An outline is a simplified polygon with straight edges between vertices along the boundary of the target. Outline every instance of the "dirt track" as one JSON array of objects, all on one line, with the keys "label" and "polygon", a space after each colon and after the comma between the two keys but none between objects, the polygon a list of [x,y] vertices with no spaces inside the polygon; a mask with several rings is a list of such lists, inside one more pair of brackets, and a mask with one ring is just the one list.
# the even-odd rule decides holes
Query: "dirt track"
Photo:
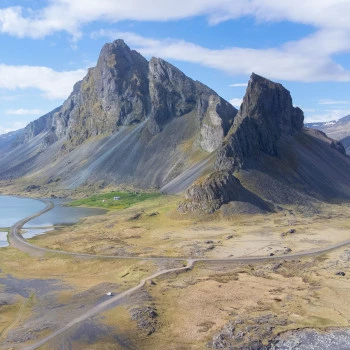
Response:
[{"label": "dirt track", "polygon": [[22,349],[30,350],[38,348],[58,335],[66,331],[74,325],[83,321],[94,315],[104,311],[112,304],[133,293],[142,287],[147,281],[165,274],[176,272],[182,272],[192,268],[193,264],[197,262],[209,262],[236,263],[256,263],[268,261],[285,260],[291,260],[302,257],[321,254],[350,244],[350,239],[324,248],[315,250],[304,251],[297,253],[278,256],[242,257],[226,259],[210,258],[197,259],[187,258],[151,257],[134,257],[112,256],[87,254],[62,251],[38,247],[31,244],[26,241],[19,232],[23,225],[32,219],[50,210],[54,207],[53,203],[47,200],[41,200],[47,204],[45,208],[36,214],[19,221],[12,226],[9,233],[9,241],[11,245],[22,251],[36,256],[48,253],[52,253],[68,255],[79,257],[118,259],[150,260],[157,261],[166,260],[187,262],[186,266],[158,271],[152,275],[144,279],[137,285],[93,307],[82,315],[74,319],[63,327],[36,343]]}]

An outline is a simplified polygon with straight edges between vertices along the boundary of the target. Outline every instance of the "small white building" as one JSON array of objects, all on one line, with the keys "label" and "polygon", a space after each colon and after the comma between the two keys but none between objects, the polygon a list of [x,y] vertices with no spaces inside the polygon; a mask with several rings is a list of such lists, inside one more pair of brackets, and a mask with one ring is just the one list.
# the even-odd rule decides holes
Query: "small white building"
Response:
[{"label": "small white building", "polygon": [[120,197],[119,196],[115,196],[113,199],[114,201],[119,200],[120,200]]}]

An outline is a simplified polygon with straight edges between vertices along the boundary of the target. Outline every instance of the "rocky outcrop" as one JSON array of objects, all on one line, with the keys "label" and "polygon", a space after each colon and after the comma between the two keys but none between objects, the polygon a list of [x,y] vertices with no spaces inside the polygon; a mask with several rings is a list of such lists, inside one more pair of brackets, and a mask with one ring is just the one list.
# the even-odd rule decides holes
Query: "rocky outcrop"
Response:
[{"label": "rocky outcrop", "polygon": [[232,173],[242,167],[247,159],[257,158],[261,152],[275,157],[279,153],[278,142],[282,135],[295,135],[303,130],[303,112],[298,108],[293,107],[290,93],[281,85],[252,73],[243,102],[232,126],[222,146],[218,149],[215,164],[216,171],[200,181],[195,182],[186,192],[186,201],[179,206],[180,211],[204,210],[206,212],[213,212],[224,204],[234,201],[246,202],[255,205],[264,210],[269,210],[269,206],[261,199],[243,187],[238,179]]},{"label": "rocky outcrop", "polygon": [[[90,69],[83,80],[75,84],[71,94],[61,107],[32,123],[25,129],[24,136],[17,141],[24,147],[15,147],[11,154],[7,153],[0,160],[0,178],[14,178],[33,173],[40,179],[40,184],[58,176],[66,188],[74,188],[83,184],[99,181],[116,184],[129,184],[138,187],[156,187],[160,188],[199,162],[205,159],[221,145],[231,126],[237,111],[231,104],[221,98],[212,90],[200,82],[192,80],[174,66],[159,58],[153,58],[149,61],[130,48],[121,40],[117,40],[102,47],[96,67]],[[202,174],[195,174],[193,178],[197,179]]]},{"label": "rocky outcrop", "polygon": [[27,142],[39,134],[44,132],[48,134],[48,138],[47,139],[48,143],[53,142],[49,141],[50,139],[50,135],[55,131],[53,127],[53,121],[54,115],[62,108],[60,107],[57,108],[34,121],[29,123],[23,130],[23,131],[16,141],[16,144],[21,144]]},{"label": "rocky outcrop", "polygon": [[242,167],[245,161],[248,157],[257,156],[262,152],[273,156],[278,154],[278,141],[282,135],[293,135],[303,130],[303,112],[298,108],[293,107],[290,93],[280,84],[271,81],[253,73],[251,76],[243,102],[227,137],[218,152],[215,167],[219,170],[236,170]]},{"label": "rocky outcrop", "polygon": [[341,142],[344,148],[347,155],[350,155],[350,136],[349,136],[345,137],[345,138],[341,140]]},{"label": "rocky outcrop", "polygon": [[[121,39],[103,46],[96,67],[89,69],[88,73],[81,83],[75,87],[76,92],[71,95],[60,114],[56,118],[57,123],[66,125],[66,131],[69,141],[74,145],[80,144],[92,136],[115,132],[120,125],[129,125],[144,120],[148,112],[148,61],[135,51],[130,49]],[[65,120],[60,123],[60,119]]]},{"label": "rocky outcrop", "polygon": [[[280,329],[286,329],[290,322],[286,319],[273,314],[261,314],[260,316],[254,317],[248,315],[231,320],[223,327],[219,333],[214,335],[212,341],[207,344],[208,348],[219,349],[233,349],[256,350],[265,350],[272,349],[271,344],[274,339],[274,329],[278,327]],[[264,345],[264,343],[269,343],[269,345]]]},{"label": "rocky outcrop", "polygon": [[333,140],[331,143],[331,147],[335,149],[339,152],[344,155],[346,155],[346,151],[344,146],[342,142],[340,141]]},{"label": "rocky outcrop", "polygon": [[[338,198],[350,199],[349,174],[350,162],[341,143],[331,139],[321,131],[303,128],[303,112],[298,108],[293,107],[290,93],[281,85],[252,73],[244,99],[232,126],[217,153],[213,172],[201,180],[194,183],[186,192],[186,200],[179,207],[180,211],[199,211],[212,212],[222,207],[221,213],[249,212],[273,209],[269,203],[308,205],[315,198],[328,201]],[[239,176],[241,183],[234,176]],[[242,208],[242,202],[247,204]]]},{"label": "rocky outcrop", "polygon": [[149,65],[149,86],[151,111],[148,125],[152,134],[158,133],[164,124],[172,118],[177,117],[191,113],[195,113],[195,119],[199,120],[201,125],[201,144],[202,148],[210,152],[216,149],[220,146],[232,123],[236,112],[229,103],[225,101],[221,98],[212,90],[198,81],[193,81],[175,67],[163,60],[158,58],[151,58]]},{"label": "rocky outcrop", "polygon": [[[345,156],[342,146],[321,133],[311,129],[303,128],[303,114],[301,110],[293,107],[289,92],[281,85],[252,73],[242,105],[239,112],[205,85],[189,78],[175,67],[161,59],[155,58],[148,61],[135,51],[131,50],[121,39],[103,47],[96,67],[90,69],[83,80],[75,84],[73,91],[61,107],[44,116],[17,133],[0,137],[0,179],[14,179],[29,175],[31,181],[25,185],[40,185],[43,193],[49,187],[69,189],[98,183],[118,185],[124,184],[140,188],[160,188],[177,193],[187,190],[185,202],[180,205],[180,210],[212,212],[222,207],[220,214],[262,212],[273,209],[271,202],[304,205],[310,197],[325,200],[350,198],[349,174],[350,158]],[[17,136],[17,144],[10,146]]]},{"label": "rocky outcrop", "polygon": [[232,123],[237,111],[232,105],[222,99],[212,90],[200,83],[189,78],[174,66],[159,58],[152,58],[149,62],[137,52],[131,49],[121,40],[117,40],[112,43],[106,44],[102,49],[96,67],[90,69],[84,79],[75,85],[73,91],[62,107],[31,123],[23,141],[27,141],[35,135],[41,132],[46,132],[51,143],[59,139],[66,138],[71,149],[93,136],[114,134],[120,126],[127,126],[147,121],[147,127],[151,135],[159,133],[167,122],[175,118],[190,114],[200,124],[200,144],[204,150],[211,152],[220,146]]},{"label": "rocky outcrop", "polygon": [[238,179],[231,174],[233,173],[222,171],[217,171],[196,181],[193,185],[189,187],[186,193],[184,202],[180,204],[179,208],[180,212],[203,211],[201,212],[212,213],[223,205],[232,201],[237,201],[251,204],[265,211],[270,211],[269,205],[251,192],[244,188]]}]

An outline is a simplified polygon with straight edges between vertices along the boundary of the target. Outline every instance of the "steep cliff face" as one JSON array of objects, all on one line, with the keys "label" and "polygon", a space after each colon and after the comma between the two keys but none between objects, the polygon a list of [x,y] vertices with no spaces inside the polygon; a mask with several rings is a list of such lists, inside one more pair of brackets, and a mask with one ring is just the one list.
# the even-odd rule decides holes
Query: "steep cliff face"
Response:
[{"label": "steep cliff face", "polygon": [[[60,172],[60,179],[66,179],[64,186],[70,187],[79,185],[87,181],[99,181],[132,183],[143,187],[164,185],[192,165],[202,160],[221,145],[231,126],[237,111],[231,104],[221,98],[212,90],[198,81],[192,80],[174,66],[159,58],[152,58],[149,62],[137,52],[131,49],[121,40],[117,40],[102,47],[96,67],[90,69],[84,79],[76,84],[71,94],[61,107],[32,123],[25,130],[24,136],[18,139],[18,144],[25,145],[20,149],[14,150],[11,155],[12,160],[2,164],[0,176],[19,176],[34,172],[42,177],[35,169],[47,169],[46,176],[51,177]],[[157,174],[152,177],[149,173],[151,163]],[[55,160],[55,166],[46,166],[49,159]],[[73,168],[68,170],[68,164],[74,164]],[[95,149],[90,148],[95,142]],[[27,162],[29,153],[31,161]],[[70,176],[67,171],[75,173]]]},{"label": "steep cliff face", "polygon": [[16,143],[21,144],[27,142],[32,139],[36,136],[43,132],[47,133],[47,143],[50,144],[53,140],[49,138],[53,132],[54,134],[53,121],[54,116],[61,108],[60,106],[52,111],[32,122],[31,122],[24,128],[22,133],[17,138]]},{"label": "steep cliff face", "polygon": [[246,158],[257,155],[262,152],[272,155],[278,155],[278,141],[282,135],[293,135],[303,130],[303,112],[298,108],[293,107],[290,93],[281,85],[252,73],[243,102],[228,136],[223,145],[218,152],[215,166],[219,170],[235,170],[242,167]]},{"label": "steep cliff face", "polygon": [[194,182],[186,191],[186,199],[179,207],[179,211],[196,211],[213,212],[225,204],[233,202],[244,202],[251,209],[252,205],[266,211],[272,208],[268,203],[285,203],[302,205],[311,198],[316,198],[324,200],[332,200],[336,198],[350,198],[350,160],[345,155],[344,147],[338,142],[328,138],[324,133],[303,128],[303,112],[298,108],[293,107],[290,93],[281,85],[259,76],[253,73],[250,79],[244,100],[231,128],[222,145],[216,153],[215,170],[210,174]]},{"label": "steep cliff face", "polygon": [[102,48],[96,67],[90,69],[84,79],[76,84],[71,94],[61,107],[32,123],[26,129],[25,137],[19,141],[24,143],[43,131],[49,134],[50,144],[55,141],[66,137],[71,149],[93,136],[105,134],[112,134],[117,131],[120,126],[128,126],[141,123],[147,119],[147,127],[152,135],[159,133],[167,122],[173,119],[192,113],[193,117],[200,124],[200,143],[204,150],[211,152],[220,146],[232,123],[237,110],[231,105],[206,86],[189,78],[174,66],[159,58],[152,58],[149,62],[137,52],[131,49],[120,39],[108,44]]},{"label": "steep cliff face", "polygon": [[76,87],[77,93],[73,93],[63,111],[56,119],[58,124],[60,118],[68,120],[66,132],[70,141],[74,145],[80,144],[92,136],[115,132],[120,125],[129,125],[144,120],[148,113],[148,62],[138,52],[131,50],[123,41],[119,40],[103,47],[96,67],[89,70],[87,75],[80,84]]},{"label": "steep cliff face", "polygon": [[175,67],[161,59],[157,58],[152,58],[149,64],[149,80],[150,102],[151,110],[148,124],[150,132],[155,134],[159,132],[164,124],[168,122],[171,118],[178,117],[191,113],[195,113],[195,118],[199,121],[201,129],[201,145],[204,150],[211,152],[218,148],[221,144],[224,137],[227,133],[233,121],[236,111],[230,104],[222,99],[212,90],[198,81],[193,81]]},{"label": "steep cliff face", "polygon": [[178,193],[187,189],[185,202],[179,207],[183,211],[201,210],[210,213],[223,206],[226,211],[257,212],[272,210],[271,203],[303,203],[305,196],[329,200],[336,198],[350,198],[350,158],[345,155],[343,146],[322,133],[311,129],[303,129],[303,114],[301,110],[293,107],[290,94],[283,86],[253,73],[249,82],[246,94],[239,112],[205,85],[189,78],[175,67],[159,58],[153,58],[149,62],[138,53],[132,50],[121,40],[103,46],[96,68],[91,68],[83,80],[75,84],[73,91],[61,107],[38,119],[18,133],[0,138],[0,179],[10,179],[22,177],[34,184],[41,184],[43,191],[52,186],[70,189],[86,184],[125,184],[146,188],[162,188],[163,192]]}]

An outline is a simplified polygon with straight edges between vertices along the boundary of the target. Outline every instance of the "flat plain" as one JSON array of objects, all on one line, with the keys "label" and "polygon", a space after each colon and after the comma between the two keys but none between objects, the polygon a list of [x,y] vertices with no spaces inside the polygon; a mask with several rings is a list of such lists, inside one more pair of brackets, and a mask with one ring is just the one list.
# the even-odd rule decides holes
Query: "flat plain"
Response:
[{"label": "flat plain", "polygon": [[[58,349],[65,343],[65,348],[80,349],[202,349],[206,347],[219,348],[224,344],[239,348],[258,342],[269,345],[278,334],[291,330],[309,328],[324,330],[330,327],[349,327],[350,308],[347,302],[350,296],[349,272],[350,247],[345,246],[327,253],[291,258],[291,254],[312,252],[349,239],[350,225],[350,206],[315,202],[312,207],[285,207],[275,213],[225,217],[219,212],[213,215],[182,215],[176,209],[180,199],[176,196],[158,196],[137,202],[123,209],[113,209],[102,215],[85,218],[77,224],[55,230],[29,240],[32,244],[57,250],[98,255],[102,257],[65,256],[59,253],[47,253],[40,257],[30,256],[11,247],[1,249],[0,261],[1,267],[0,279],[1,349],[24,348],[63,326],[71,319],[80,315],[107,298],[106,292],[117,294],[138,284],[140,280],[159,270],[183,266],[185,259],[225,259],[225,261],[199,261],[188,271],[166,274],[146,283],[144,287],[121,300],[107,310],[71,328],[44,345],[44,349]],[[247,263],[227,260],[246,257],[258,257],[257,261]],[[138,260],[153,257],[180,258],[180,260]],[[129,257],[124,259],[103,258],[103,255]],[[258,261],[260,257],[272,259]]]}]

